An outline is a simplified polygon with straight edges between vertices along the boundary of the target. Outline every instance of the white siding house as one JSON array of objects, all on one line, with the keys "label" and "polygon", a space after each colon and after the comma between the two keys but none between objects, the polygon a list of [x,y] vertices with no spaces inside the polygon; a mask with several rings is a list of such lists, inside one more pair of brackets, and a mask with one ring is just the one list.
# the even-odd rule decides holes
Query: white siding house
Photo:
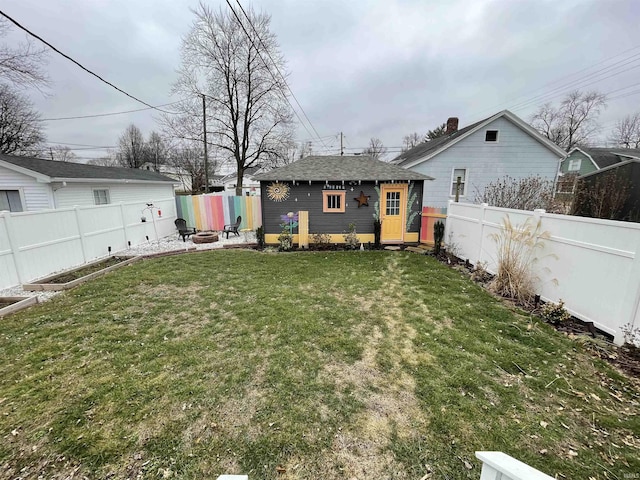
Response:
[{"label": "white siding house", "polygon": [[534,175],[553,181],[556,177],[560,163],[566,155],[564,151],[544,137],[515,115],[506,110],[458,131],[456,118],[448,120],[446,136],[420,144],[397,157],[393,162],[403,167],[436,178],[424,185],[423,206],[443,208],[447,207],[449,200],[455,199],[457,177],[461,178],[459,201],[472,203],[477,192],[482,192],[489,183],[506,176],[518,179]]},{"label": "white siding house", "polygon": [[94,205],[136,201],[149,202],[156,199],[164,199],[173,197],[175,180],[154,172],[116,167],[107,167],[5,155],[0,155],[0,211],[5,210],[16,212]]}]

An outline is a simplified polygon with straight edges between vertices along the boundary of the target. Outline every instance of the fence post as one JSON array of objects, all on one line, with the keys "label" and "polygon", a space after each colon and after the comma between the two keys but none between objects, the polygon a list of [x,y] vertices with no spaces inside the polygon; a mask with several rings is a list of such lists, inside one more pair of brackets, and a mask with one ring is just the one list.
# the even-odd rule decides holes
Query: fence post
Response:
[{"label": "fence post", "polygon": [[478,254],[476,260],[476,265],[480,262],[484,261],[483,258],[483,250],[485,223],[486,211],[488,204],[483,202],[480,206],[480,214],[479,218],[480,226],[480,236]]},{"label": "fence post", "polygon": [[12,218],[10,212],[0,212],[0,215],[4,216],[8,239],[13,258],[14,264],[18,279],[21,284],[27,283],[28,280],[23,271],[23,267],[18,242],[15,236],[15,231],[12,222]]},{"label": "fence post", "polygon": [[86,242],[82,228],[79,216],[79,206],[75,204],[74,210],[77,228],[78,230],[78,234],[80,238],[82,258],[83,258],[83,263],[87,263]]},{"label": "fence post", "polygon": [[624,335],[621,327],[625,325],[629,325],[631,330],[635,327],[640,327],[640,233],[636,242],[635,252],[628,279],[628,287],[624,298],[633,299],[629,308],[622,311],[620,317],[622,322],[626,322],[616,328],[616,333],[614,337],[614,343],[621,346],[624,342]]},{"label": "fence post", "polygon": [[124,202],[120,202],[120,210],[121,220],[123,228],[123,231],[125,243],[126,248],[128,248],[128,240],[129,236],[128,236],[126,220],[125,219]]}]

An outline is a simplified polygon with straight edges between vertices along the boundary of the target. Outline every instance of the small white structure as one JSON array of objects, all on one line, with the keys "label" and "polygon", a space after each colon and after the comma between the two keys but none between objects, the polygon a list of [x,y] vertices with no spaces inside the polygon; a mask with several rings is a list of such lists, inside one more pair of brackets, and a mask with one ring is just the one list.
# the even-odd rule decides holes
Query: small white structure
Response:
[{"label": "small white structure", "polygon": [[173,197],[175,180],[158,173],[144,170],[115,167],[107,167],[26,157],[18,157],[0,154],[0,211],[5,210],[13,212],[33,211],[91,205],[103,205],[122,202],[151,201],[152,199]]},{"label": "small white structure", "polygon": [[519,179],[534,175],[553,181],[556,177],[560,163],[567,155],[563,150],[511,112],[504,110],[492,116],[458,130],[458,118],[453,117],[448,119],[446,132],[443,136],[430,141],[421,143],[396,157],[392,162],[398,165],[434,178],[424,185],[423,206],[443,208],[448,206],[448,201],[454,199],[457,187],[457,178],[460,177],[459,200],[472,203],[476,192],[483,192],[488,184],[506,176]]},{"label": "small white structure", "polygon": [[553,480],[553,478],[502,452],[496,451],[486,451],[482,452],[476,452],[476,457],[483,462],[481,473],[480,480]]}]

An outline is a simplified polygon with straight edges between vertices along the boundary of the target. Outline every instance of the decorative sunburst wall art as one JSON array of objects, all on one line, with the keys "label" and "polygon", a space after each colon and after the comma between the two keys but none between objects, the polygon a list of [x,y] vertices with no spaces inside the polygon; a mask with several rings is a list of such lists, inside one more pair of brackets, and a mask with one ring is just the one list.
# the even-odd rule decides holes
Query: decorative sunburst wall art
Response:
[{"label": "decorative sunburst wall art", "polygon": [[280,202],[286,200],[289,196],[290,188],[287,184],[278,182],[273,182],[267,186],[267,197],[271,200],[276,202]]}]

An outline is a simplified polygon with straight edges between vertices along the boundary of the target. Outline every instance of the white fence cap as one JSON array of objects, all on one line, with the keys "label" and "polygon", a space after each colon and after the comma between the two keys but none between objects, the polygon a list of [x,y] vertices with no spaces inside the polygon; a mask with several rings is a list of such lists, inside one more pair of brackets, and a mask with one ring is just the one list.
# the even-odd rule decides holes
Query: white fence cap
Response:
[{"label": "white fence cap", "polygon": [[514,458],[502,452],[496,451],[480,451],[476,453],[476,457],[489,466],[511,479],[518,480],[554,480],[553,478]]}]

